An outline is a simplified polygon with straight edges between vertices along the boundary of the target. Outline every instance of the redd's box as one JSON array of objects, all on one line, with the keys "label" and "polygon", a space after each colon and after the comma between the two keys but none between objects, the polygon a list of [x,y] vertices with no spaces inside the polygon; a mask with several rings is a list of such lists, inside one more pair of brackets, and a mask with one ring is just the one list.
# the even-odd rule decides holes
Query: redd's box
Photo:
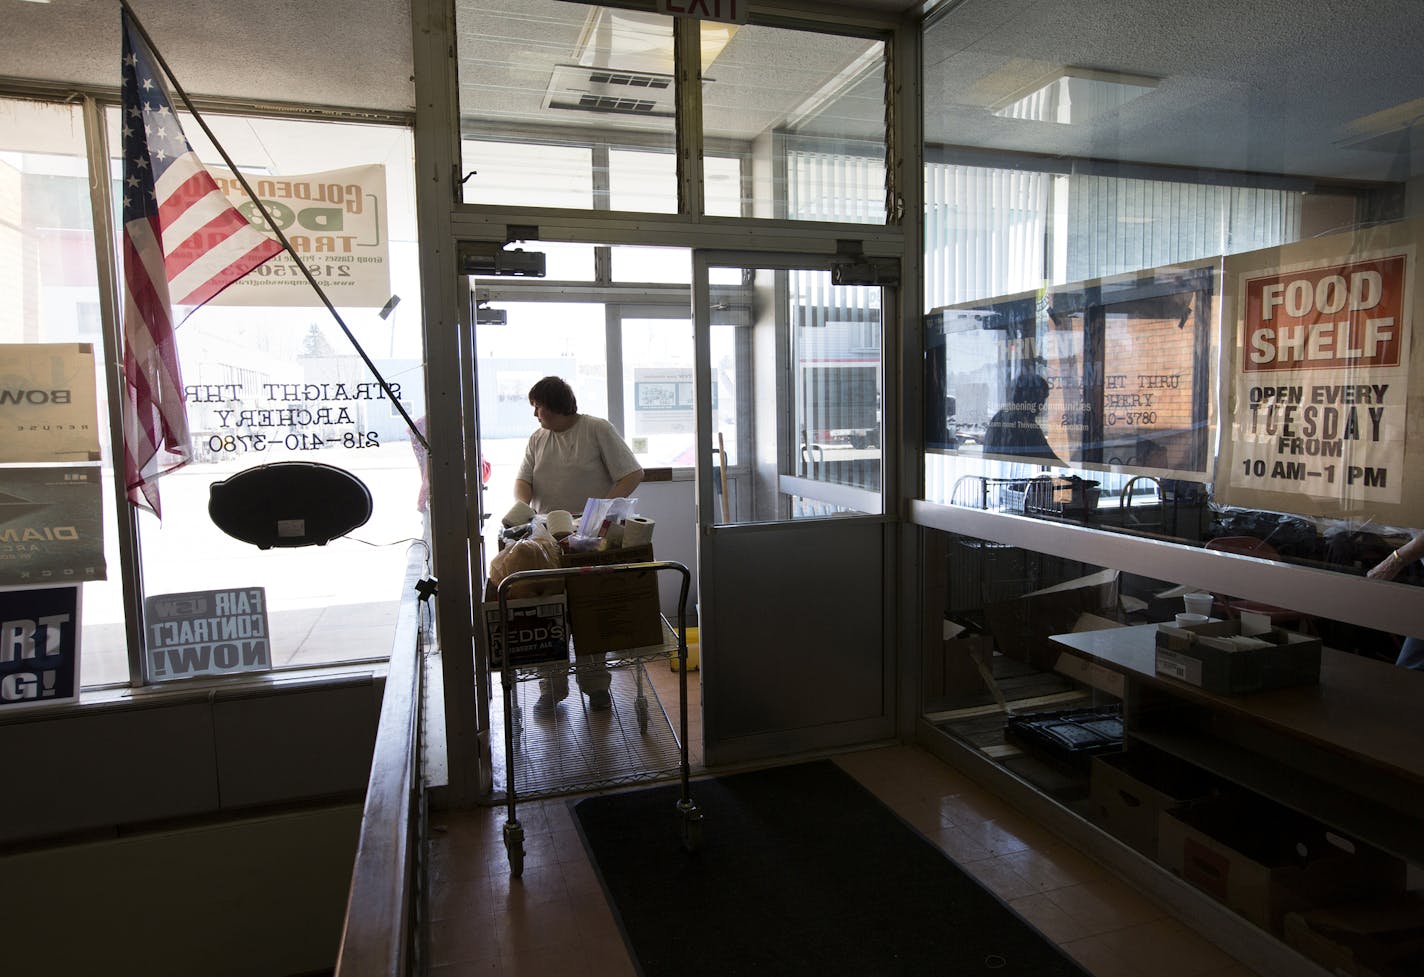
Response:
[{"label": "redd's box", "polygon": [[482,604],[489,644],[491,668],[504,668],[504,639],[507,631],[511,653],[511,664],[516,667],[569,660],[569,634],[566,599],[564,595],[526,598],[506,600],[509,617],[507,629],[500,626],[498,600]]}]

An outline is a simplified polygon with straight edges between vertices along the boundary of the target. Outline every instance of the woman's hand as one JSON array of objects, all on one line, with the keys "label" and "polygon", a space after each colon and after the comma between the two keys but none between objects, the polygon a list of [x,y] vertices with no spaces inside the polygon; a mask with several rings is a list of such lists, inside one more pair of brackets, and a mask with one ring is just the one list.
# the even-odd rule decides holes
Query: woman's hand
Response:
[{"label": "woman's hand", "polygon": [[1367,577],[1371,579],[1386,580],[1391,580],[1396,577],[1402,565],[1396,556],[1396,552],[1391,552],[1387,557],[1367,572]]},{"label": "woman's hand", "polygon": [[1396,549],[1366,574],[1369,579],[1393,580],[1406,565],[1420,558],[1424,553],[1424,532],[1416,532],[1408,542]]}]

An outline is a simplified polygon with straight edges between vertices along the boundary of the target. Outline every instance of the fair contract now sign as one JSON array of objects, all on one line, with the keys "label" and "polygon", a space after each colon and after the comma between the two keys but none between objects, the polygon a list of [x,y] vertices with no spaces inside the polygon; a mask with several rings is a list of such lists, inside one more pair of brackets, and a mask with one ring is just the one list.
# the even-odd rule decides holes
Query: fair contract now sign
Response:
[{"label": "fair contract now sign", "polygon": [[254,587],[150,596],[145,600],[145,661],[149,680],[159,681],[270,670],[271,666],[270,637],[264,588]]}]

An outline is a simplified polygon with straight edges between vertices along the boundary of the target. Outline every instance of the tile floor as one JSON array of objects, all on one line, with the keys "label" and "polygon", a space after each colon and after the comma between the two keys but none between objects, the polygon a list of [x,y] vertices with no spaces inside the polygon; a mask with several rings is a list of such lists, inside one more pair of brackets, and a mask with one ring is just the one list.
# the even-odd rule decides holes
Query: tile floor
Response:
[{"label": "tile floor", "polygon": [[[1253,977],[1252,972],[1166,914],[1144,896],[953,769],[917,747],[897,746],[842,754],[836,761],[1097,977]],[[501,835],[505,808],[433,814],[430,851],[431,899],[431,948],[428,972],[434,977],[633,977],[636,973],[574,825],[566,796],[519,804],[519,816],[526,833],[523,879],[511,880]],[[676,723],[676,675],[649,668],[664,704]],[[701,743],[701,731],[690,715],[691,744]],[[695,672],[689,683],[689,698],[696,703]]]}]

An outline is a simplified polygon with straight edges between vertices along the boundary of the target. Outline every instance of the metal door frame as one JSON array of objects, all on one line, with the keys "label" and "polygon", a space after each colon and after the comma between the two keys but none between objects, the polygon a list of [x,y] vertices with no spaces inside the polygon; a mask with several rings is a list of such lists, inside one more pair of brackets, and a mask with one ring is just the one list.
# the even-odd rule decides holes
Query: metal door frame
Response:
[{"label": "metal door frame", "polygon": [[[458,351],[461,359],[462,435],[465,445],[476,448],[465,452],[466,484],[480,486],[478,462],[481,436],[477,343],[479,327],[475,310],[480,302],[489,302],[555,305],[561,303],[600,304],[604,306],[607,364],[618,363],[618,371],[609,370],[606,383],[609,419],[622,428],[624,422],[622,326],[626,319],[667,320],[692,319],[689,304],[650,294],[644,289],[621,289],[600,283],[588,286],[586,293],[570,294],[564,288],[554,292],[526,285],[502,287],[498,279],[477,279],[469,275],[461,277],[469,301],[463,305]],[[484,508],[487,500],[482,489],[475,489],[471,494],[477,501],[469,530],[472,585],[474,589],[473,629],[476,743],[480,794],[487,797],[493,789],[493,757],[496,746],[490,740],[490,704],[494,699],[494,673],[488,666],[488,640],[481,607],[486,581],[485,570],[492,555],[484,551],[484,521],[492,514]],[[681,286],[690,297],[691,285]]]},{"label": "metal door frame", "polygon": [[[880,658],[883,690],[879,716],[851,717],[834,729],[797,737],[797,730],[772,730],[765,742],[781,752],[800,752],[853,743],[886,740],[895,736],[897,708],[896,665],[894,636],[899,612],[892,585],[898,570],[898,524],[895,513],[897,455],[888,448],[898,427],[899,394],[891,364],[899,349],[894,341],[900,298],[895,285],[881,285],[881,456],[880,513],[794,519],[783,517],[752,523],[717,525],[712,463],[714,454],[711,391],[711,318],[709,269],[726,267],[780,270],[830,270],[833,259],[829,254],[694,249],[692,276],[696,418],[696,498],[699,590],[710,611],[716,604],[716,575],[707,568],[718,536],[749,536],[784,537],[788,533],[824,531],[829,523],[880,524],[883,556],[878,571],[882,610]],[[864,502],[865,491],[786,474],[784,459],[778,458],[778,489],[814,489],[823,500],[843,505]],[[789,409],[791,392],[780,382],[775,393],[778,437],[781,446],[795,446]],[[733,747],[728,751],[709,738],[710,730],[704,724],[704,751],[709,765],[752,758]],[[777,371],[790,363],[790,331],[776,336]],[[704,626],[701,635],[704,670],[716,653],[717,635]],[[756,395],[754,389],[744,400],[739,391],[738,402],[749,403]],[[752,460],[738,456],[742,467]],[[739,384],[755,380],[739,377]],[[707,690],[704,684],[704,716]]]}]

